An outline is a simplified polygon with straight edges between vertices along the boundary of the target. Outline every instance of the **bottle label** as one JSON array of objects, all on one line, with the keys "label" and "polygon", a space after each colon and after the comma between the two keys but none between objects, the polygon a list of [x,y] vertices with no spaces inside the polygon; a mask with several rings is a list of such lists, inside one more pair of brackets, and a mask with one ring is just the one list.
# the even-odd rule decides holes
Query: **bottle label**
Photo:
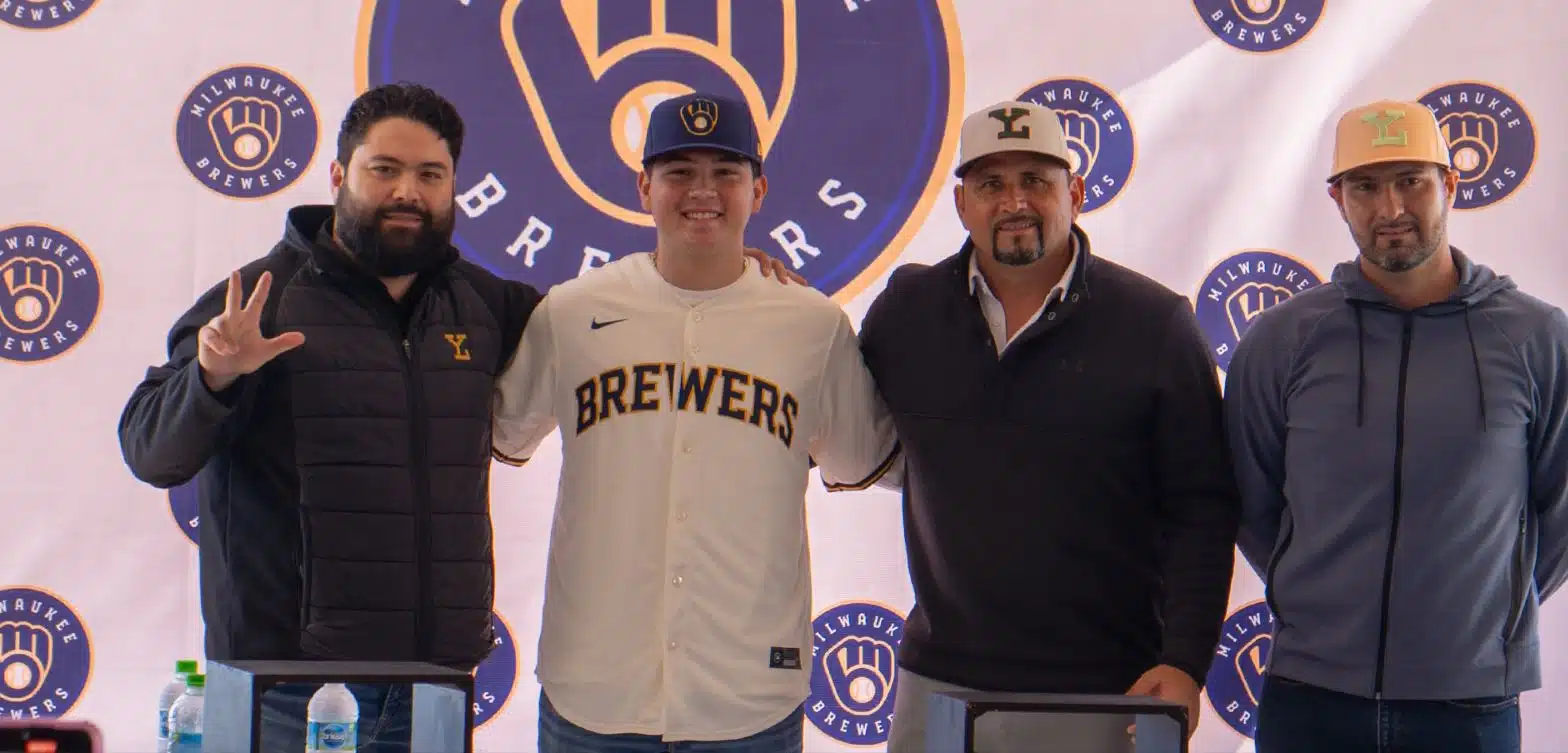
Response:
[{"label": "bottle label", "polygon": [[180,753],[200,751],[202,746],[202,734],[198,732],[172,732],[170,736],[171,750]]},{"label": "bottle label", "polygon": [[307,736],[313,744],[309,749],[323,751],[337,751],[341,753],[351,753],[357,750],[357,724],[350,722],[346,723],[328,722],[309,722]]},{"label": "bottle label", "polygon": [[159,724],[157,738],[160,742],[167,741],[169,737],[168,720],[169,714],[168,710],[159,710]]}]

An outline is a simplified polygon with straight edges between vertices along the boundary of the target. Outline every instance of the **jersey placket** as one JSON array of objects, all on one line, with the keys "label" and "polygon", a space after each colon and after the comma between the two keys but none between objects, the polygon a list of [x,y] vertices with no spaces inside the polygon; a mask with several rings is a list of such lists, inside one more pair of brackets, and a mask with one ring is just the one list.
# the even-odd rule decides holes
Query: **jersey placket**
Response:
[{"label": "jersey placket", "polygon": [[[699,446],[696,428],[702,418],[701,411],[672,410],[675,420],[675,465],[670,479],[669,516],[667,526],[665,607],[666,660],[664,664],[663,681],[665,692],[666,725],[668,725],[670,700],[681,697],[680,684],[675,677],[675,662],[692,636],[682,636],[679,629],[683,610],[688,598],[685,554],[689,551],[693,536],[691,529],[696,503],[694,495],[702,487],[698,464],[700,455],[706,448]],[[695,307],[685,317],[681,376],[696,370],[700,379],[704,359],[698,333],[703,314]]]}]

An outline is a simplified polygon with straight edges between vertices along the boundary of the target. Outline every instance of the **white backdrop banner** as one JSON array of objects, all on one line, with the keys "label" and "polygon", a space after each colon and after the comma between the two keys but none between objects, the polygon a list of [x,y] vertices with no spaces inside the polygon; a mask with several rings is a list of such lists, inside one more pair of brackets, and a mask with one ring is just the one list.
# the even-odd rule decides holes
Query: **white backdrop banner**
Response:
[{"label": "white backdrop banner", "polygon": [[[270,0],[0,0],[0,63],[6,90],[0,156],[0,444],[0,719],[63,716],[97,721],[113,750],[152,750],[156,694],[178,659],[202,652],[193,534],[199,523],[189,488],[161,491],[136,482],[123,466],[114,431],[124,402],[148,365],[163,362],[166,329],[199,293],[271,247],[290,205],[330,202],[327,175],[343,110],[367,86],[407,79],[433,86],[456,102],[470,129],[459,171],[457,243],[467,257],[498,273],[546,288],[653,242],[649,219],[632,195],[640,134],[652,103],[696,88],[725,90],[747,101],[761,121],[772,191],[747,240],[791,263],[858,320],[897,264],[934,262],[955,252],[964,237],[950,199],[959,120],[969,110],[1006,98],[1025,98],[1059,110],[1090,191],[1081,221],[1099,254],[1127,264],[1190,296],[1222,369],[1248,321],[1240,296],[1277,301],[1318,283],[1355,248],[1324,187],[1333,121],[1345,107],[1385,97],[1420,99],[1445,122],[1464,179],[1451,230],[1456,245],[1550,301],[1568,305],[1568,213],[1563,212],[1568,6],[1548,0],[1328,0],[609,0]],[[534,750],[537,687],[531,676],[560,445],[551,440],[527,468],[496,467],[493,478],[501,645],[478,673],[481,750]],[[878,491],[828,496],[815,482],[808,498],[819,657],[848,637],[898,644],[911,601],[897,495]],[[1257,578],[1241,563],[1193,750],[1229,753],[1248,749],[1271,623]],[[897,682],[848,684],[815,661],[806,750],[880,750],[885,743]],[[1567,750],[1568,646],[1568,602],[1560,598],[1543,613],[1546,688],[1524,698],[1526,751]],[[249,114],[231,131],[217,113]]]}]

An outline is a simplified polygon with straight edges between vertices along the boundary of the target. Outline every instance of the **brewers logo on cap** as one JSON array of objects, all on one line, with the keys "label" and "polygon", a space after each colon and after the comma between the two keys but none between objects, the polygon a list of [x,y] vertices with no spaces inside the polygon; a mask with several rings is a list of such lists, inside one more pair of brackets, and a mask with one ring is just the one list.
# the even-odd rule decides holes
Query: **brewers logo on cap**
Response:
[{"label": "brewers logo on cap", "polygon": [[712,132],[716,124],[718,108],[717,104],[706,98],[699,98],[686,103],[681,109],[682,122],[686,127],[688,133],[697,136],[705,136]]},{"label": "brewers logo on cap", "polygon": [[731,153],[749,159],[760,168],[762,159],[757,129],[748,107],[742,102],[726,97],[701,93],[696,93],[661,101],[650,113],[642,161],[644,167],[656,159],[686,149],[714,149]]}]

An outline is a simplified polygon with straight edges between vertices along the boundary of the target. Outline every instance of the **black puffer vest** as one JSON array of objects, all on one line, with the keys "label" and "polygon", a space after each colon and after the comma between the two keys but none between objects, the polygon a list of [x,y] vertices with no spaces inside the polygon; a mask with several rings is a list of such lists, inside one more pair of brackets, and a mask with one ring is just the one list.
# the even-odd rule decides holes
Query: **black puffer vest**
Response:
[{"label": "black puffer vest", "polygon": [[505,363],[499,307],[455,258],[414,285],[403,309],[376,279],[355,270],[340,253],[313,243],[310,259],[288,280],[275,309],[274,332],[299,331],[306,343],[283,357],[292,416],[303,537],[302,649],[307,656],[324,659],[425,661],[469,669],[485,657],[495,642],[492,626],[494,567],[488,500],[492,385]]}]

